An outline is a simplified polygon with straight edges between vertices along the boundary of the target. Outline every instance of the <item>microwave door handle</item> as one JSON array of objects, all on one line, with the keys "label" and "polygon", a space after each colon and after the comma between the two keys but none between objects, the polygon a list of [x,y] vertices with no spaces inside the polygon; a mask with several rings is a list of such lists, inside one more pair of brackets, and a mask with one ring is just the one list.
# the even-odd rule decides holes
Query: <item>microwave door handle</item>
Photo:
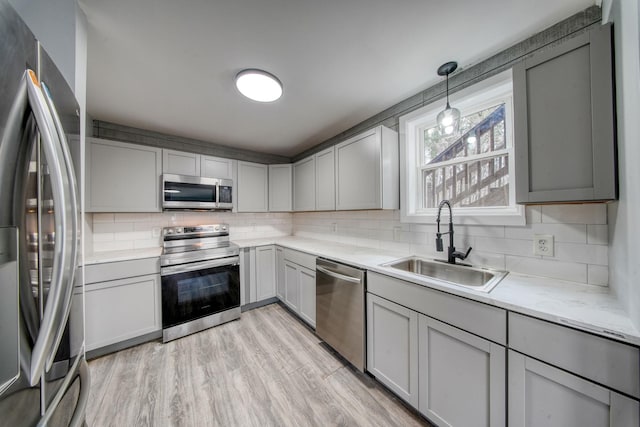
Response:
[{"label": "microwave door handle", "polygon": [[48,88],[44,82],[42,82],[43,92],[55,126],[58,137],[59,145],[64,161],[65,166],[63,170],[66,179],[65,184],[65,188],[68,193],[69,206],[65,208],[64,215],[68,215],[69,233],[62,237],[70,239],[69,252],[69,256],[66,258],[68,263],[64,269],[62,285],[64,287],[63,291],[62,308],[60,312],[62,317],[58,322],[59,327],[54,338],[55,350],[50,353],[46,363],[47,369],[53,364],[58,344],[61,340],[64,333],[67,320],[70,313],[73,296],[75,269],[78,253],[79,242],[78,227],[78,211],[77,188],[71,155],[63,128],[56,108]]},{"label": "microwave door handle", "polygon": [[[65,237],[69,225],[63,211],[67,203],[63,180],[64,176],[60,168],[63,160],[56,142],[57,132],[36,76],[32,70],[26,70],[26,80],[28,100],[39,130],[45,155],[47,159],[50,173],[50,178],[54,202],[55,235]],[[55,238],[51,282],[43,317],[32,351],[29,375],[29,382],[31,386],[36,386],[45,370],[45,363],[53,348],[57,348],[58,343],[54,342],[54,338],[57,334],[55,329],[62,316],[61,311],[62,307],[64,270],[67,263],[68,244],[65,238]]]}]

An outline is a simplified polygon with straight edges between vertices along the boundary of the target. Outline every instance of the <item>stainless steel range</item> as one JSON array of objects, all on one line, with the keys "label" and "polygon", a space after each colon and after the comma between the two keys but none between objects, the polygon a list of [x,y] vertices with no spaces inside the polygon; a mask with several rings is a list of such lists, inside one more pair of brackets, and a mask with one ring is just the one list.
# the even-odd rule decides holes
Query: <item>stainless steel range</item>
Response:
[{"label": "stainless steel range", "polygon": [[240,292],[239,247],[229,241],[229,228],[227,224],[217,224],[185,227],[168,227],[163,229],[163,252],[161,258],[161,282],[163,343],[236,319],[240,317]]}]

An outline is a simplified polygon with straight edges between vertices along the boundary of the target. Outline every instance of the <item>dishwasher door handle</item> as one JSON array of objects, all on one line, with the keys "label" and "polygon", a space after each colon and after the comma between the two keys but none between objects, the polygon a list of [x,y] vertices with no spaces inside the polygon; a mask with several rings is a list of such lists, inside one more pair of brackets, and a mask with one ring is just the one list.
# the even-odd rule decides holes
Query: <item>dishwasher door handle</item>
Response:
[{"label": "dishwasher door handle", "polygon": [[346,281],[354,283],[361,283],[361,279],[359,278],[349,276],[337,273],[320,266],[316,265],[316,270],[321,272],[322,273],[337,279]]}]

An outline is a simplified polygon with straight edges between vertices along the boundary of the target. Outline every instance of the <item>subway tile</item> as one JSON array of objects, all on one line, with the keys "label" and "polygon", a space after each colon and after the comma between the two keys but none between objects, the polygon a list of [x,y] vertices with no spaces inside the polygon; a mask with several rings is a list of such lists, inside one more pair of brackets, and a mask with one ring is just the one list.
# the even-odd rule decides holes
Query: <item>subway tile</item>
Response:
[{"label": "subway tile", "polygon": [[588,283],[594,285],[604,286],[608,286],[609,280],[609,276],[608,267],[597,265],[588,265]]},{"label": "subway tile", "polygon": [[505,255],[496,253],[486,252],[481,250],[477,250],[474,248],[469,255],[469,257],[464,261],[473,265],[496,269],[501,270],[505,270]]},{"label": "subway tile", "polygon": [[113,223],[114,221],[114,214],[112,213],[94,213],[92,214],[88,214],[88,216],[92,216],[92,219],[93,223],[104,223],[102,222],[110,223],[108,222]]},{"label": "subway tile", "polygon": [[554,236],[554,241],[560,242],[577,243],[587,243],[587,229],[585,224],[558,224],[538,223],[536,224],[529,224],[525,226],[505,226],[505,237],[512,239],[520,239],[533,240],[533,234],[550,234]]},{"label": "subway tile", "polygon": [[555,249],[554,258],[559,260],[584,263],[604,266],[608,264],[608,247],[604,245],[593,245],[566,243],[555,243]]},{"label": "subway tile", "polygon": [[98,234],[93,234],[92,239],[93,242],[104,242],[111,241],[115,240],[115,236],[114,233],[96,233]]},{"label": "subway tile", "polygon": [[[500,238],[501,237],[505,237],[505,226],[491,226],[469,225],[454,225],[454,234],[462,234],[472,236],[479,236]],[[441,231],[447,231],[448,227],[448,223],[441,223]]]},{"label": "subway tile", "polygon": [[153,214],[145,213],[116,213],[114,217],[114,222],[149,222],[152,220]]},{"label": "subway tile", "polygon": [[93,230],[94,234],[103,233],[132,232],[134,228],[133,223],[128,222],[126,223],[122,223],[94,223]]},{"label": "subway tile", "polygon": [[506,239],[502,239],[483,237],[476,237],[475,242],[476,248],[481,251],[492,253],[523,256],[533,256],[533,245],[532,240]]},{"label": "subway tile", "polygon": [[123,240],[129,240],[133,241],[138,240],[144,240],[152,238],[152,233],[149,229],[149,231],[145,231],[116,233],[114,235],[114,239],[122,241]]},{"label": "subway tile", "polygon": [[525,209],[526,223],[528,224],[539,223],[542,221],[541,206],[526,206]]},{"label": "subway tile", "polygon": [[525,257],[506,255],[506,270],[528,275],[540,276],[582,283],[587,283],[587,265],[580,263],[566,262],[544,259]]},{"label": "subway tile", "polygon": [[94,252],[99,252],[121,250],[127,250],[134,249],[133,241],[112,241],[108,242],[94,242]]},{"label": "subway tile", "polygon": [[608,225],[587,225],[587,243],[591,244],[608,245]]},{"label": "subway tile", "polygon": [[606,203],[595,203],[591,204],[574,204],[552,205],[542,205],[542,223],[587,224],[607,224],[607,218]]}]

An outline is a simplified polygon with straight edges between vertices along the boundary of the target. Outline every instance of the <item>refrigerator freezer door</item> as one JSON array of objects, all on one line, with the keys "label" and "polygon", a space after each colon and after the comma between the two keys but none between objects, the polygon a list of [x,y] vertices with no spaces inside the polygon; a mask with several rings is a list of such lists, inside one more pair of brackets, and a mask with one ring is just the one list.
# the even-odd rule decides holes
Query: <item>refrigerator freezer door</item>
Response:
[{"label": "refrigerator freezer door", "polygon": [[16,227],[2,227],[0,231],[0,326],[0,380],[0,394],[18,379],[20,373],[19,356],[19,335],[20,331],[19,322],[18,297],[18,232]]}]

